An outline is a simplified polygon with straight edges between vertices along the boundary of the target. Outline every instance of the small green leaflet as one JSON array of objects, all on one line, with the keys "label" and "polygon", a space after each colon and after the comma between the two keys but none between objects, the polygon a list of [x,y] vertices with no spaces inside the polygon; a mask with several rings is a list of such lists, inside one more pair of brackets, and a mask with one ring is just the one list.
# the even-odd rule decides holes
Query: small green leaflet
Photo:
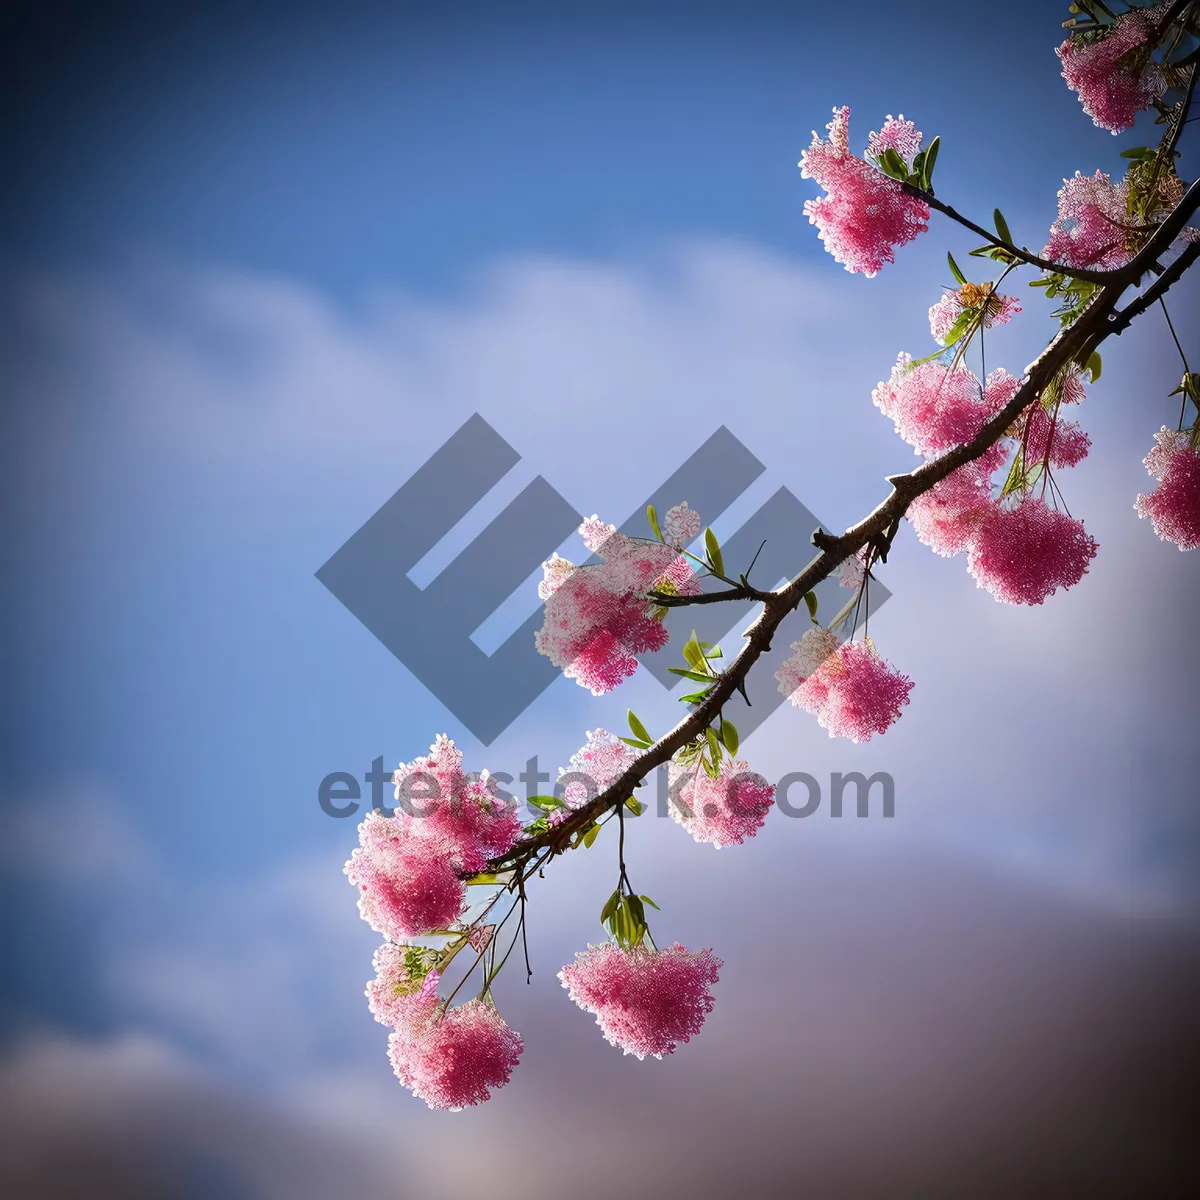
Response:
[{"label": "small green leaflet", "polygon": [[953,254],[947,253],[948,264],[952,274],[957,282],[961,285],[964,285],[968,282],[952,255]]},{"label": "small green leaflet", "polygon": [[646,512],[647,518],[652,531],[660,542],[664,540],[660,527],[655,506],[652,504],[648,504]]},{"label": "small green leaflet", "polygon": [[710,527],[705,530],[705,545],[710,564],[717,575],[724,576],[723,560],[718,542]]},{"label": "small green leaflet", "polygon": [[652,743],[653,740],[643,724],[631,709],[627,711],[627,720],[630,728],[635,737],[648,744]]},{"label": "small green leaflet", "polygon": [[736,755],[739,744],[739,736],[735,726],[729,721],[722,718],[721,727],[721,738],[730,755]]}]

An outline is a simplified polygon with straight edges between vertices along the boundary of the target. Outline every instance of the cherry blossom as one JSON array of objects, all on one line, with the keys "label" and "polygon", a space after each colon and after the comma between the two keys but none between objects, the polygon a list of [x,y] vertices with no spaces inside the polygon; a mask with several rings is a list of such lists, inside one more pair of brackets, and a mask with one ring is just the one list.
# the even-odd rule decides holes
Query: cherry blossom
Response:
[{"label": "cherry blossom", "polygon": [[521,1036],[509,1027],[489,1000],[475,999],[444,1011],[436,995],[437,974],[431,971],[417,998],[406,1005],[403,1019],[389,1039],[388,1054],[399,1081],[432,1109],[457,1110],[489,1100],[492,1090],[507,1084],[524,1048]]},{"label": "cherry blossom", "polygon": [[377,1021],[388,1026],[396,1026],[406,1019],[413,1007],[429,974],[433,974],[435,987],[437,977],[435,972],[414,972],[414,967],[433,953],[420,947],[385,943],[376,949],[373,960],[376,977],[368,982],[366,990],[370,1011]]},{"label": "cherry blossom", "polygon": [[880,656],[871,640],[840,644],[791,694],[792,703],[814,714],[831,737],[846,737],[855,742],[868,741],[876,733],[882,734],[899,718],[903,705],[907,705],[913,682],[897,671]]},{"label": "cherry blossom", "polygon": [[985,387],[974,373],[960,363],[953,367],[936,360],[913,364],[910,354],[901,353],[888,381],[880,382],[872,393],[873,401],[883,414],[891,418],[900,436],[912,445],[917,454],[934,454],[970,441],[982,428],[1015,394],[1021,382],[1003,370],[991,371]]},{"label": "cherry blossom", "polygon": [[599,728],[594,731],[588,731],[586,744],[573,754],[567,766],[559,769],[559,782],[556,793],[561,790],[561,798],[568,807],[575,807],[589,801],[609,786],[630,766],[637,756],[636,751],[605,729]]},{"label": "cherry blossom", "polygon": [[[799,163],[803,177],[814,179],[828,195],[805,202],[804,211],[828,250],[849,271],[872,276],[894,258],[894,248],[906,244],[928,228],[929,206],[922,200],[904,193],[902,185],[863,159],[850,154],[848,138],[849,107],[836,108],[828,127],[829,141],[823,141],[816,132]],[[921,136],[910,123],[889,118],[882,131],[871,134],[870,145],[877,154],[890,147],[908,162],[920,147]]]},{"label": "cherry blossom", "polygon": [[668,510],[665,516],[664,531],[668,542],[679,550],[688,545],[699,535],[702,523],[699,513],[690,509],[686,501]]},{"label": "cherry blossom", "polygon": [[717,778],[711,777],[699,762],[684,765],[673,760],[668,767],[672,816],[700,843],[708,843],[718,848],[743,842],[747,837],[753,837],[762,826],[775,797],[774,787],[761,776],[753,772],[746,761],[723,758],[719,765]]},{"label": "cherry blossom", "polygon": [[1091,443],[1089,436],[1076,421],[1049,412],[1038,404],[1028,411],[1022,423],[1026,467],[1048,461],[1053,468],[1062,469],[1075,466],[1087,456]]},{"label": "cherry blossom", "polygon": [[793,653],[775,673],[779,691],[798,705],[799,701],[794,698],[796,690],[801,684],[814,675],[822,663],[839,648],[840,642],[836,635],[822,626],[813,626],[798,640],[789,646]]},{"label": "cherry blossom", "polygon": [[427,851],[451,859],[459,869],[469,872],[481,870],[489,859],[510,849],[522,830],[517,805],[501,803],[487,770],[476,777],[464,773],[462,753],[450,738],[439,734],[428,755],[400,765],[394,773],[395,799],[401,806],[396,819],[407,822],[407,836],[425,842]]},{"label": "cherry blossom", "polygon": [[465,903],[465,887],[451,859],[435,852],[431,854],[427,843],[412,833],[416,820],[385,817],[373,810],[359,827],[361,848],[354,850],[344,869],[350,882],[360,888],[359,912],[375,931],[395,940],[420,935],[449,926],[457,919]]},{"label": "cherry blossom", "polygon": [[1096,542],[1086,533],[1082,522],[1046,505],[1043,499],[1028,494],[1015,503],[996,502],[977,532],[968,550],[968,568],[978,586],[987,590],[999,601],[1012,604],[1040,604],[1059,587],[1069,588],[1080,581],[1097,550]]},{"label": "cherry blossom", "polygon": [[1128,213],[1128,184],[1124,179],[1114,184],[1108,174],[1097,170],[1093,175],[1085,176],[1078,172],[1073,178],[1066,179],[1058,194],[1058,217],[1051,229],[1049,240],[1042,251],[1042,257],[1072,268],[1113,269],[1126,265],[1136,249],[1130,242],[1131,219]]},{"label": "cherry blossom", "polygon": [[995,293],[991,283],[981,285],[968,283],[956,290],[948,290],[940,301],[929,309],[930,332],[935,340],[944,345],[950,331],[965,312],[979,318],[978,325],[984,329],[1010,322],[1014,315],[1022,311],[1021,306],[1014,297]]},{"label": "cherry blossom", "polygon": [[648,597],[654,591],[693,594],[699,590],[698,578],[674,547],[655,542],[633,540],[593,515],[579,527],[586,545],[604,561],[579,567],[556,555],[543,565],[544,577],[538,593],[545,602],[543,625],[535,636],[535,646],[569,677],[599,695],[612,690],[637,670],[637,655],[663,648],[668,639],[661,611]]},{"label": "cherry blossom", "polygon": [[699,1032],[714,1002],[708,988],[717,982],[721,962],[710,950],[690,951],[678,943],[659,951],[642,946],[627,950],[609,942],[578,952],[573,962],[558,973],[570,996],[583,1009],[594,1014],[607,1041],[642,1060],[648,1055],[659,1058],[674,1052],[680,1042],[686,1043]]},{"label": "cherry blossom", "polygon": [[1164,426],[1156,436],[1155,445],[1144,460],[1147,472],[1160,483],[1154,491],[1137,496],[1135,509],[1140,518],[1150,518],[1158,538],[1176,543],[1181,551],[1200,548],[1200,450],[1192,446],[1188,431],[1176,432]]},{"label": "cherry blossom", "polygon": [[941,556],[952,556],[968,549],[981,523],[991,511],[991,469],[977,460],[965,464],[952,472],[928,491],[914,499],[909,506],[907,516],[919,539]]},{"label": "cherry blossom", "polygon": [[1055,50],[1062,63],[1062,75],[1071,89],[1078,93],[1083,109],[1096,125],[1115,134],[1134,125],[1137,113],[1146,108],[1164,92],[1166,83],[1161,69],[1151,56],[1150,38],[1158,32],[1158,24],[1169,5],[1164,3],[1152,9],[1133,9],[1121,15],[1111,29],[1093,40],[1067,39]]}]

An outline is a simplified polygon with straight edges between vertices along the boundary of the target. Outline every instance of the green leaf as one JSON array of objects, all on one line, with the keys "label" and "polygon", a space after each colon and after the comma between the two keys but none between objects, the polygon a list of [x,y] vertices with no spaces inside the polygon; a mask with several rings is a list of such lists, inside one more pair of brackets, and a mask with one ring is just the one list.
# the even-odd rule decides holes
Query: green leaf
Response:
[{"label": "green leaf", "polygon": [[739,745],[739,737],[735,725],[727,720],[722,719],[721,728],[721,737],[724,744],[731,756],[736,755]]},{"label": "green leaf", "polygon": [[643,807],[641,803],[636,797],[630,796],[625,802],[625,807],[632,812],[635,817],[641,815],[643,811]]},{"label": "green leaf", "polygon": [[600,831],[601,826],[598,824],[594,824],[583,834],[582,843],[585,848],[590,848],[594,843]]},{"label": "green leaf", "polygon": [[945,335],[945,347],[948,348],[959,341],[977,321],[976,315],[968,310],[959,315]]},{"label": "green leaf", "polygon": [[565,806],[562,800],[553,796],[535,796],[528,798],[528,803],[538,808],[548,811]]},{"label": "green leaf", "polygon": [[712,676],[701,674],[695,671],[678,668],[668,668],[669,672],[680,676],[687,679],[708,684],[712,684]]},{"label": "green leaf", "polygon": [[957,264],[952,254],[948,252],[947,255],[948,264],[952,274],[957,282],[961,285],[965,285],[968,281]]},{"label": "green leaf", "polygon": [[643,895],[639,897],[644,903],[648,904],[657,911],[661,911],[660,907],[647,895]]},{"label": "green leaf", "polygon": [[626,744],[636,749],[645,749],[650,747],[652,743],[648,741],[643,741],[639,739],[624,737],[620,737],[620,740]]},{"label": "green leaf", "polygon": [[999,208],[994,209],[994,217],[995,227],[1001,239],[1011,245],[1015,244],[1008,226]]},{"label": "green leaf", "polygon": [[1154,159],[1157,155],[1156,151],[1148,147],[1137,147],[1122,151],[1120,156],[1127,159],[1131,159],[1139,161],[1146,161]]},{"label": "green leaf", "polygon": [[940,136],[935,136],[925,151],[925,156],[923,166],[924,190],[932,192],[932,183],[933,173],[940,147]]},{"label": "green leaf", "polygon": [[696,670],[702,671],[706,670],[706,660],[703,650],[695,639],[694,630],[692,635],[683,647],[682,652],[684,658]]},{"label": "green leaf", "polygon": [[646,513],[651,529],[659,541],[664,541],[663,535],[661,531],[655,506],[652,503],[647,505]]},{"label": "green leaf", "polygon": [[652,743],[653,740],[643,724],[630,708],[627,712],[627,719],[629,726],[635,737],[647,743]]},{"label": "green leaf", "polygon": [[1089,373],[1093,384],[1100,379],[1102,370],[1102,360],[1099,352],[1093,351],[1089,357],[1085,368]]},{"label": "green leaf", "polygon": [[640,898],[634,894],[626,898],[626,905],[630,910],[636,922],[644,927],[646,923],[644,907]]},{"label": "green leaf", "polygon": [[816,620],[818,608],[818,598],[815,591],[810,591],[805,594],[804,598],[811,619],[815,622]]},{"label": "green leaf", "polygon": [[710,752],[714,765],[721,760],[721,745],[714,730],[710,726],[705,729],[705,736],[709,746]]},{"label": "green leaf", "polygon": [[707,698],[709,691],[707,688],[706,690],[690,693],[679,698],[680,702],[692,704],[698,704]]},{"label": "green leaf", "polygon": [[906,180],[909,173],[907,165],[896,150],[889,146],[877,159],[879,167],[888,175],[901,181]]},{"label": "green leaf", "polygon": [[605,904],[602,910],[600,920],[602,924],[608,921],[618,910],[621,900],[621,894],[619,889],[613,892]]},{"label": "green leaf", "polygon": [[718,542],[710,527],[705,530],[705,547],[711,565],[717,575],[724,576],[723,560]]}]

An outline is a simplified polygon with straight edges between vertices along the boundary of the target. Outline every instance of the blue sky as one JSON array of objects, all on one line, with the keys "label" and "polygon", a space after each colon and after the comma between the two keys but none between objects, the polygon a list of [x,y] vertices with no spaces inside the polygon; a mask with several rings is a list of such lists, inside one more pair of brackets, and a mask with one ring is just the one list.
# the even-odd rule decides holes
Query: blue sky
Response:
[{"label": "blue sky", "polygon": [[[639,825],[634,874],[664,908],[663,935],[719,950],[728,966],[706,1035],[663,1064],[624,1061],[564,998],[553,973],[598,932],[612,846],[555,865],[534,913],[534,986],[507,986],[500,1000],[530,1047],[514,1082],[485,1110],[444,1119],[396,1086],[360,994],[374,943],[339,872],[355,831],[316,806],[322,775],[415,757],[441,731],[460,739],[472,768],[562,765],[592,727],[621,723],[627,704],[662,729],[679,707],[645,672],[601,702],[562,679],[486,751],[319,585],[313,572],[472,412],[481,412],[522,457],[441,549],[445,560],[539,472],[577,509],[619,520],[723,422],[761,459],[766,473],[715,525],[724,538],[781,485],[835,526],[861,517],[911,455],[869,401],[900,350],[929,353],[926,311],[973,240],[939,222],[872,282],[840,271],[805,220],[797,157],[836,104],[851,103],[854,144],[896,111],[942,137],[938,193],[982,219],[999,204],[1020,240],[1040,247],[1063,175],[1118,167],[1120,150],[1154,135],[1095,131],[1056,72],[1057,7],[1030,2],[987,13],[946,5],[454,5],[16,7],[9,15],[0,240],[11,562],[4,947],[18,962],[3,999],[0,1093],[25,1118],[13,1172],[87,1160],[94,1143],[117,1177],[190,1195],[296,1196],[394,1192],[398,1156],[429,1195],[458,1194],[492,1172],[510,1176],[532,1121],[553,1147],[533,1195],[610,1193],[611,1163],[578,1180],[582,1125],[628,1146],[634,1169],[661,1191],[678,1184],[634,1134],[654,1120],[669,1143],[715,1121],[760,1194],[888,1192],[898,1179],[961,1195],[977,1169],[1027,1162],[1017,1191],[1123,1172],[1121,1154],[1075,1143],[1056,1113],[1085,1128],[1159,1132],[1165,1181],[1175,1161],[1173,1091],[1187,990],[1196,980],[1195,651],[1178,623],[1197,598],[1194,559],[1158,542],[1132,509],[1154,430],[1172,420],[1179,366],[1159,324],[1142,323],[1115,346],[1081,416],[1095,448],[1066,486],[1102,551],[1081,587],[1033,611],[1001,608],[904,530],[883,578],[895,595],[871,629],[882,650],[917,681],[912,704],[890,735],[861,747],[832,742],[805,716],[779,712],[745,747],[762,773],[888,770],[897,780],[896,819],[772,821],[754,843],[716,855],[667,821]],[[989,341],[989,361],[1019,371],[1052,328],[1037,295],[1022,286],[1025,314]],[[1162,1109],[1101,1105],[1086,1080],[1122,1095],[1161,1084]],[[1195,353],[1196,292],[1191,280],[1170,301],[1188,353]],[[691,1195],[734,1187],[708,1152],[696,1154]],[[813,1123],[780,1157],[781,1112],[797,1109]],[[872,1154],[845,1134],[880,1129]],[[244,1139],[217,1119],[238,1113]],[[1053,1014],[1079,1014],[1067,1036]]]}]

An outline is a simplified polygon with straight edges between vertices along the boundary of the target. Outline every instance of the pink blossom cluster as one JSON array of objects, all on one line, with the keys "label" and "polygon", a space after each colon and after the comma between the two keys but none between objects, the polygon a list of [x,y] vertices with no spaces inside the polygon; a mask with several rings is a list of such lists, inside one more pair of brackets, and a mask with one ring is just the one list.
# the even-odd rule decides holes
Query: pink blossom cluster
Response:
[{"label": "pink blossom cluster", "polygon": [[[849,271],[874,276],[886,262],[894,262],[894,250],[928,229],[929,207],[923,200],[906,194],[901,184],[862,158],[854,156],[849,149],[848,131],[849,107],[835,108],[826,142],[814,131],[811,146],[803,153],[799,164],[803,177],[814,179],[828,194],[806,202],[803,209],[830,253]],[[911,122],[889,117],[882,130],[869,136],[869,151],[877,156],[890,147],[908,164],[920,148],[922,137]]]},{"label": "pink blossom cluster", "polygon": [[839,572],[839,585],[853,591],[859,591],[867,574],[867,547],[863,547],[844,561]]},{"label": "pink blossom cluster", "polygon": [[1164,426],[1156,436],[1154,446],[1144,460],[1148,472],[1159,484],[1152,492],[1138,495],[1135,508],[1140,518],[1150,518],[1159,539],[1174,542],[1182,551],[1200,548],[1200,449],[1193,448],[1188,430],[1177,432]]},{"label": "pink blossom cluster", "polygon": [[795,705],[815,714],[820,725],[828,730],[831,737],[846,737],[855,742],[868,741],[875,733],[882,734],[898,719],[914,684],[884,660],[869,639],[841,644],[830,650],[830,639],[837,640],[827,629],[812,629],[794,647],[796,653],[775,673],[781,689]]},{"label": "pink blossom cluster", "polygon": [[1091,443],[1090,438],[1077,422],[1061,416],[1058,411],[1047,411],[1042,405],[1036,405],[1027,411],[1018,426],[1019,435],[1022,441],[1026,466],[1049,463],[1054,469],[1065,469],[1075,466],[1087,456]]},{"label": "pink blossom cluster", "polygon": [[979,526],[992,511],[992,475],[1005,461],[1008,452],[998,443],[978,458],[959,467],[910,503],[907,515],[919,539],[940,555],[950,556],[966,551],[973,540]]},{"label": "pink blossom cluster", "polygon": [[[636,751],[605,729],[599,728],[594,731],[588,731],[586,744],[572,755],[567,766],[559,769],[559,786],[562,800],[570,809],[588,802],[618,779],[637,757]],[[552,817],[560,813],[565,810],[556,810]]]},{"label": "pink blossom cluster", "polygon": [[699,535],[702,523],[699,513],[689,508],[688,503],[684,501],[666,512],[663,528],[667,542],[677,549],[681,549],[689,544]]},{"label": "pink blossom cluster", "polygon": [[929,309],[930,332],[935,340],[944,344],[948,334],[962,315],[967,312],[978,314],[980,327],[984,329],[1010,322],[1014,315],[1022,311],[1021,304],[1013,297],[993,292],[990,285],[968,284],[959,289],[947,290],[941,300]]},{"label": "pink blossom cluster", "polygon": [[[648,597],[652,591],[693,594],[699,590],[698,578],[675,547],[661,543],[630,539],[594,515],[581,525],[580,532],[587,547],[604,561],[578,566],[556,555],[543,564],[544,576],[538,593],[545,602],[543,625],[535,636],[535,647],[557,667],[598,696],[612,690],[637,670],[637,655],[660,649],[669,641],[660,610]],[[677,515],[677,521],[691,521]]]},{"label": "pink blossom cluster", "polygon": [[416,936],[451,925],[459,916],[466,897],[461,875],[481,869],[491,857],[506,852],[522,831],[518,812],[495,796],[489,776],[469,777],[462,771],[462,754],[450,739],[440,735],[427,756],[399,766],[395,775],[397,801],[409,808],[398,807],[390,817],[372,809],[359,827],[360,844],[344,867],[349,881],[360,889],[359,910],[374,930],[394,939]]},{"label": "pink blossom cluster", "polygon": [[699,762],[684,765],[672,759],[668,767],[672,816],[700,843],[707,843],[717,847],[743,843],[746,838],[753,837],[762,826],[775,798],[775,789],[767,780],[752,771],[745,761],[723,758],[719,765],[717,777],[710,776]]},{"label": "pink blossom cluster", "polygon": [[594,1014],[606,1040],[641,1059],[669,1054],[699,1032],[714,1004],[709,988],[718,981],[721,962],[709,949],[693,952],[678,943],[659,951],[642,946],[627,950],[609,942],[578,952],[573,963],[562,968],[558,975],[570,996],[581,1008]]},{"label": "pink blossom cluster", "polygon": [[873,401],[883,414],[891,418],[900,436],[912,445],[917,454],[936,454],[971,440],[993,416],[1010,401],[1020,385],[1020,381],[1001,369],[990,372],[985,386],[972,371],[960,363],[952,367],[936,359],[914,364],[909,354],[901,353],[888,381],[880,382],[872,393]]},{"label": "pink blossom cluster", "polygon": [[1055,50],[1062,63],[1062,74],[1069,87],[1078,94],[1083,108],[1097,126],[1115,134],[1133,126],[1137,113],[1145,109],[1165,91],[1166,82],[1161,69],[1151,56],[1154,47],[1148,42],[1158,31],[1163,14],[1169,5],[1165,3],[1151,9],[1133,9],[1121,15],[1109,31],[1095,40],[1068,39]]},{"label": "pink blossom cluster", "polygon": [[1066,590],[1081,580],[1097,550],[1096,542],[1086,532],[1082,522],[1048,506],[1042,498],[1026,494],[1014,503],[999,502],[979,527],[968,549],[968,569],[978,584],[1001,602],[1013,604],[1040,604],[1060,586]]},{"label": "pink blossom cluster", "polygon": [[1114,184],[1107,173],[1096,171],[1093,175],[1085,176],[1078,172],[1073,178],[1066,179],[1058,194],[1058,216],[1051,228],[1049,240],[1042,251],[1042,257],[1070,268],[1085,269],[1116,269],[1126,264],[1137,249],[1130,235],[1134,228],[1128,212],[1129,186],[1125,179]]},{"label": "pink blossom cluster", "polygon": [[366,992],[370,1013],[383,1025],[396,1026],[404,1020],[430,974],[434,977],[432,986],[436,988],[437,972],[413,972],[412,957],[418,958],[424,966],[432,952],[419,947],[395,944],[388,942],[378,947],[373,957],[375,978],[368,982]]},{"label": "pink blossom cluster", "polygon": [[445,1009],[437,997],[438,973],[430,971],[419,991],[399,1002],[396,1027],[388,1042],[389,1057],[398,1080],[431,1108],[457,1110],[489,1100],[492,1089],[507,1084],[524,1048],[521,1036],[509,1027],[488,999],[474,999],[454,1008]]}]

